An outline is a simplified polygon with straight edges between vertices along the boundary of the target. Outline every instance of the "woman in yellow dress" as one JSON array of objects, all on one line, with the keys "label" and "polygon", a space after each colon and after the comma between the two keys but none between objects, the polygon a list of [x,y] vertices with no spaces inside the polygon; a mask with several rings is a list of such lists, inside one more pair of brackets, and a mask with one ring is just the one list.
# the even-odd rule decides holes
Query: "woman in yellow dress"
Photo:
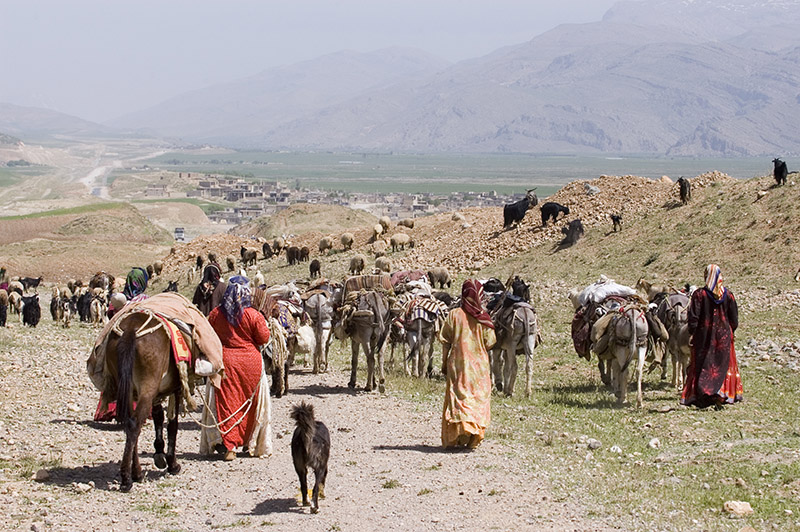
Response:
[{"label": "woman in yellow dress", "polygon": [[488,350],[497,342],[491,318],[482,305],[482,285],[477,280],[467,279],[462,286],[461,308],[453,309],[449,314],[439,334],[439,339],[443,345],[442,373],[446,379],[446,389],[442,419],[442,447],[463,447],[476,448],[481,442],[490,421],[490,399],[492,386]]}]

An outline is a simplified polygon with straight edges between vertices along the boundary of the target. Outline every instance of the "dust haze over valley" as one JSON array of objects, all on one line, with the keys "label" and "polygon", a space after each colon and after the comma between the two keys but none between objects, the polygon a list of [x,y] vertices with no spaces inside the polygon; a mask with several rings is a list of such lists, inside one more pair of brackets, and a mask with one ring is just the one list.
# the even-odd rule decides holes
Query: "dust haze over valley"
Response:
[{"label": "dust haze over valley", "polygon": [[[10,1],[0,2],[0,50],[0,102],[0,266],[11,276],[41,277],[42,323],[30,329],[11,313],[0,337],[0,521],[12,530],[74,530],[77,522],[97,530],[463,530],[800,530],[800,406],[794,398],[800,383],[800,128],[800,0],[625,0],[381,2],[190,2]],[[465,278],[527,279],[544,339],[534,354],[532,395],[524,397],[524,374],[513,397],[492,395],[492,422],[483,445],[474,453],[440,453],[439,434],[444,380],[407,378],[395,356],[384,394],[349,390],[350,344],[334,341],[329,373],[315,375],[300,362],[291,368],[289,394],[273,401],[274,456],[262,459],[214,460],[198,455],[199,429],[182,417],[177,442],[182,473],[169,476],[153,467],[151,423],[139,440],[146,481],[120,494],[118,468],[125,436],[116,425],[92,422],[98,394],[85,375],[85,359],[99,329],[76,321],[67,329],[47,315],[51,289],[102,270],[123,278],[132,267],[162,262],[164,269],[147,290],[152,296],[173,280],[190,299],[196,285],[196,256],[230,258],[250,276],[263,275],[267,283],[309,283],[309,263],[262,257],[262,242],[283,236],[321,262],[323,277],[344,279],[354,255],[365,254],[369,270],[376,264],[375,227],[381,214],[392,214],[385,238],[407,233],[416,245],[384,252],[393,270],[448,267],[454,297]],[[679,407],[679,392],[655,371],[644,376],[644,408],[618,407],[592,364],[576,356],[569,332],[574,313],[566,294],[605,275],[631,286],[641,277],[674,287],[702,283],[703,267],[718,262],[740,306],[736,343],[746,400],[718,412]],[[302,399],[311,400],[332,434],[331,469],[319,515],[309,515],[296,501],[297,484],[289,452],[290,407]],[[503,206],[535,186],[540,202],[519,223],[504,231]],[[569,207],[569,214],[543,227],[539,208],[547,200]],[[574,246],[563,246],[563,228],[580,218],[586,233]],[[788,183],[777,187],[772,175],[774,157],[788,162]],[[676,180],[684,175],[693,185],[691,202],[680,204]],[[724,503],[748,501],[754,512],[731,518]],[[255,267],[238,260],[243,247],[259,248]],[[353,234],[352,250],[339,244],[343,232]],[[622,215],[622,231],[612,230],[610,215]],[[317,252],[326,236],[335,248]],[[175,240],[175,228],[183,228],[187,241]]]}]

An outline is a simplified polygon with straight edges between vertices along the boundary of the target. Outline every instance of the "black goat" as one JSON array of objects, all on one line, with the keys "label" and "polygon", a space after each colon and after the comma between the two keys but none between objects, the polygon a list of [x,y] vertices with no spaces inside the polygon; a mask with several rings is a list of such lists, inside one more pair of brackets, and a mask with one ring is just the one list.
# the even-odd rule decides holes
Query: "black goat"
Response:
[{"label": "black goat", "polygon": [[300,249],[296,246],[289,246],[286,250],[287,261],[289,265],[293,265],[300,261]]},{"label": "black goat", "polygon": [[86,292],[80,296],[77,300],[77,310],[80,322],[91,322],[91,304],[93,297],[92,292]]},{"label": "black goat", "polygon": [[501,292],[505,291],[505,286],[501,280],[495,278],[491,278],[483,283],[483,288],[485,293],[492,293]]},{"label": "black goat", "polygon": [[167,286],[164,290],[164,292],[178,292],[178,282],[176,281],[168,281],[168,285]]},{"label": "black goat", "polygon": [[313,278],[321,276],[321,271],[320,273],[321,266],[321,262],[317,259],[313,259],[310,263],[309,267],[310,277]]},{"label": "black goat", "polygon": [[787,177],[788,173],[786,162],[785,162],[777,158],[773,159],[774,167],[773,175],[777,185],[781,185],[786,184]]},{"label": "black goat", "polygon": [[294,467],[299,479],[303,506],[309,506],[308,494],[307,471],[309,467],[314,471],[315,479],[313,490],[311,513],[317,513],[319,509],[318,500],[321,491],[324,498],[324,490],[328,469],[328,462],[331,442],[329,432],[324,423],[315,420],[313,405],[304,401],[292,408],[291,417],[295,420],[296,424],[291,443],[291,448]]},{"label": "black goat", "polygon": [[506,204],[503,211],[504,221],[504,229],[508,228],[514,223],[519,223],[524,217],[529,208],[538,205],[538,200],[534,188],[527,191],[525,198],[511,204]]},{"label": "black goat", "polygon": [[611,214],[610,217],[612,221],[613,226],[613,230],[614,232],[621,231],[622,227],[622,216],[621,214],[617,215],[618,214]]},{"label": "black goat", "polygon": [[561,231],[565,236],[561,243],[562,246],[567,246],[575,244],[584,234],[584,228],[580,219],[577,219],[570,222],[567,226],[563,227]]},{"label": "black goat", "polygon": [[262,245],[262,250],[264,257],[264,259],[268,259],[272,257],[273,255],[273,251],[269,243],[265,241]]},{"label": "black goat", "polygon": [[300,248],[299,253],[299,261],[308,261],[309,259],[310,251],[308,247],[304,246]]},{"label": "black goat", "polygon": [[37,293],[31,296],[23,296],[22,299],[23,306],[22,311],[22,318],[23,324],[33,327],[37,326],[41,318],[41,309],[39,303],[39,297]]},{"label": "black goat", "polygon": [[570,214],[569,208],[558,203],[554,202],[547,202],[542,205],[541,209],[542,227],[546,226],[549,219],[552,219],[555,223],[560,212],[566,215]]},{"label": "black goat", "polygon": [[681,176],[677,181],[679,185],[680,191],[680,200],[683,205],[686,205],[691,199],[691,184],[689,180]]},{"label": "black goat", "polygon": [[37,278],[23,277],[18,280],[22,285],[25,292],[32,288],[37,288],[43,280],[41,276]]}]

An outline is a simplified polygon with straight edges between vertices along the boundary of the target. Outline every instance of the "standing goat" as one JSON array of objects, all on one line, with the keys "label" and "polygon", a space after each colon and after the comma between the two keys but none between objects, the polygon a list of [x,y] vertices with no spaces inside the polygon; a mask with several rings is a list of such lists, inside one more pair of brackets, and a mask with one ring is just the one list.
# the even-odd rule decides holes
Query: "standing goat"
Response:
[{"label": "standing goat", "polygon": [[774,166],[773,175],[777,185],[782,185],[786,184],[788,174],[787,163],[777,158],[773,160]]},{"label": "standing goat", "polygon": [[527,191],[525,198],[511,204],[504,205],[503,213],[504,221],[504,229],[508,229],[512,224],[521,222],[530,207],[538,205],[538,199],[534,188]]}]

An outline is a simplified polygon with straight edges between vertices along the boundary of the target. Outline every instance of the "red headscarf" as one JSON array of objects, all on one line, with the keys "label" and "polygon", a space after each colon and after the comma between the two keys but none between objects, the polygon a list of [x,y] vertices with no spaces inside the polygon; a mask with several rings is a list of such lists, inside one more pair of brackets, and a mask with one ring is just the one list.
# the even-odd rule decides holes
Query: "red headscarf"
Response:
[{"label": "red headscarf", "polygon": [[482,302],[483,288],[479,281],[472,279],[466,279],[462,285],[461,308],[468,314],[476,319],[484,326],[494,329],[494,325],[490,316],[483,306]]}]

